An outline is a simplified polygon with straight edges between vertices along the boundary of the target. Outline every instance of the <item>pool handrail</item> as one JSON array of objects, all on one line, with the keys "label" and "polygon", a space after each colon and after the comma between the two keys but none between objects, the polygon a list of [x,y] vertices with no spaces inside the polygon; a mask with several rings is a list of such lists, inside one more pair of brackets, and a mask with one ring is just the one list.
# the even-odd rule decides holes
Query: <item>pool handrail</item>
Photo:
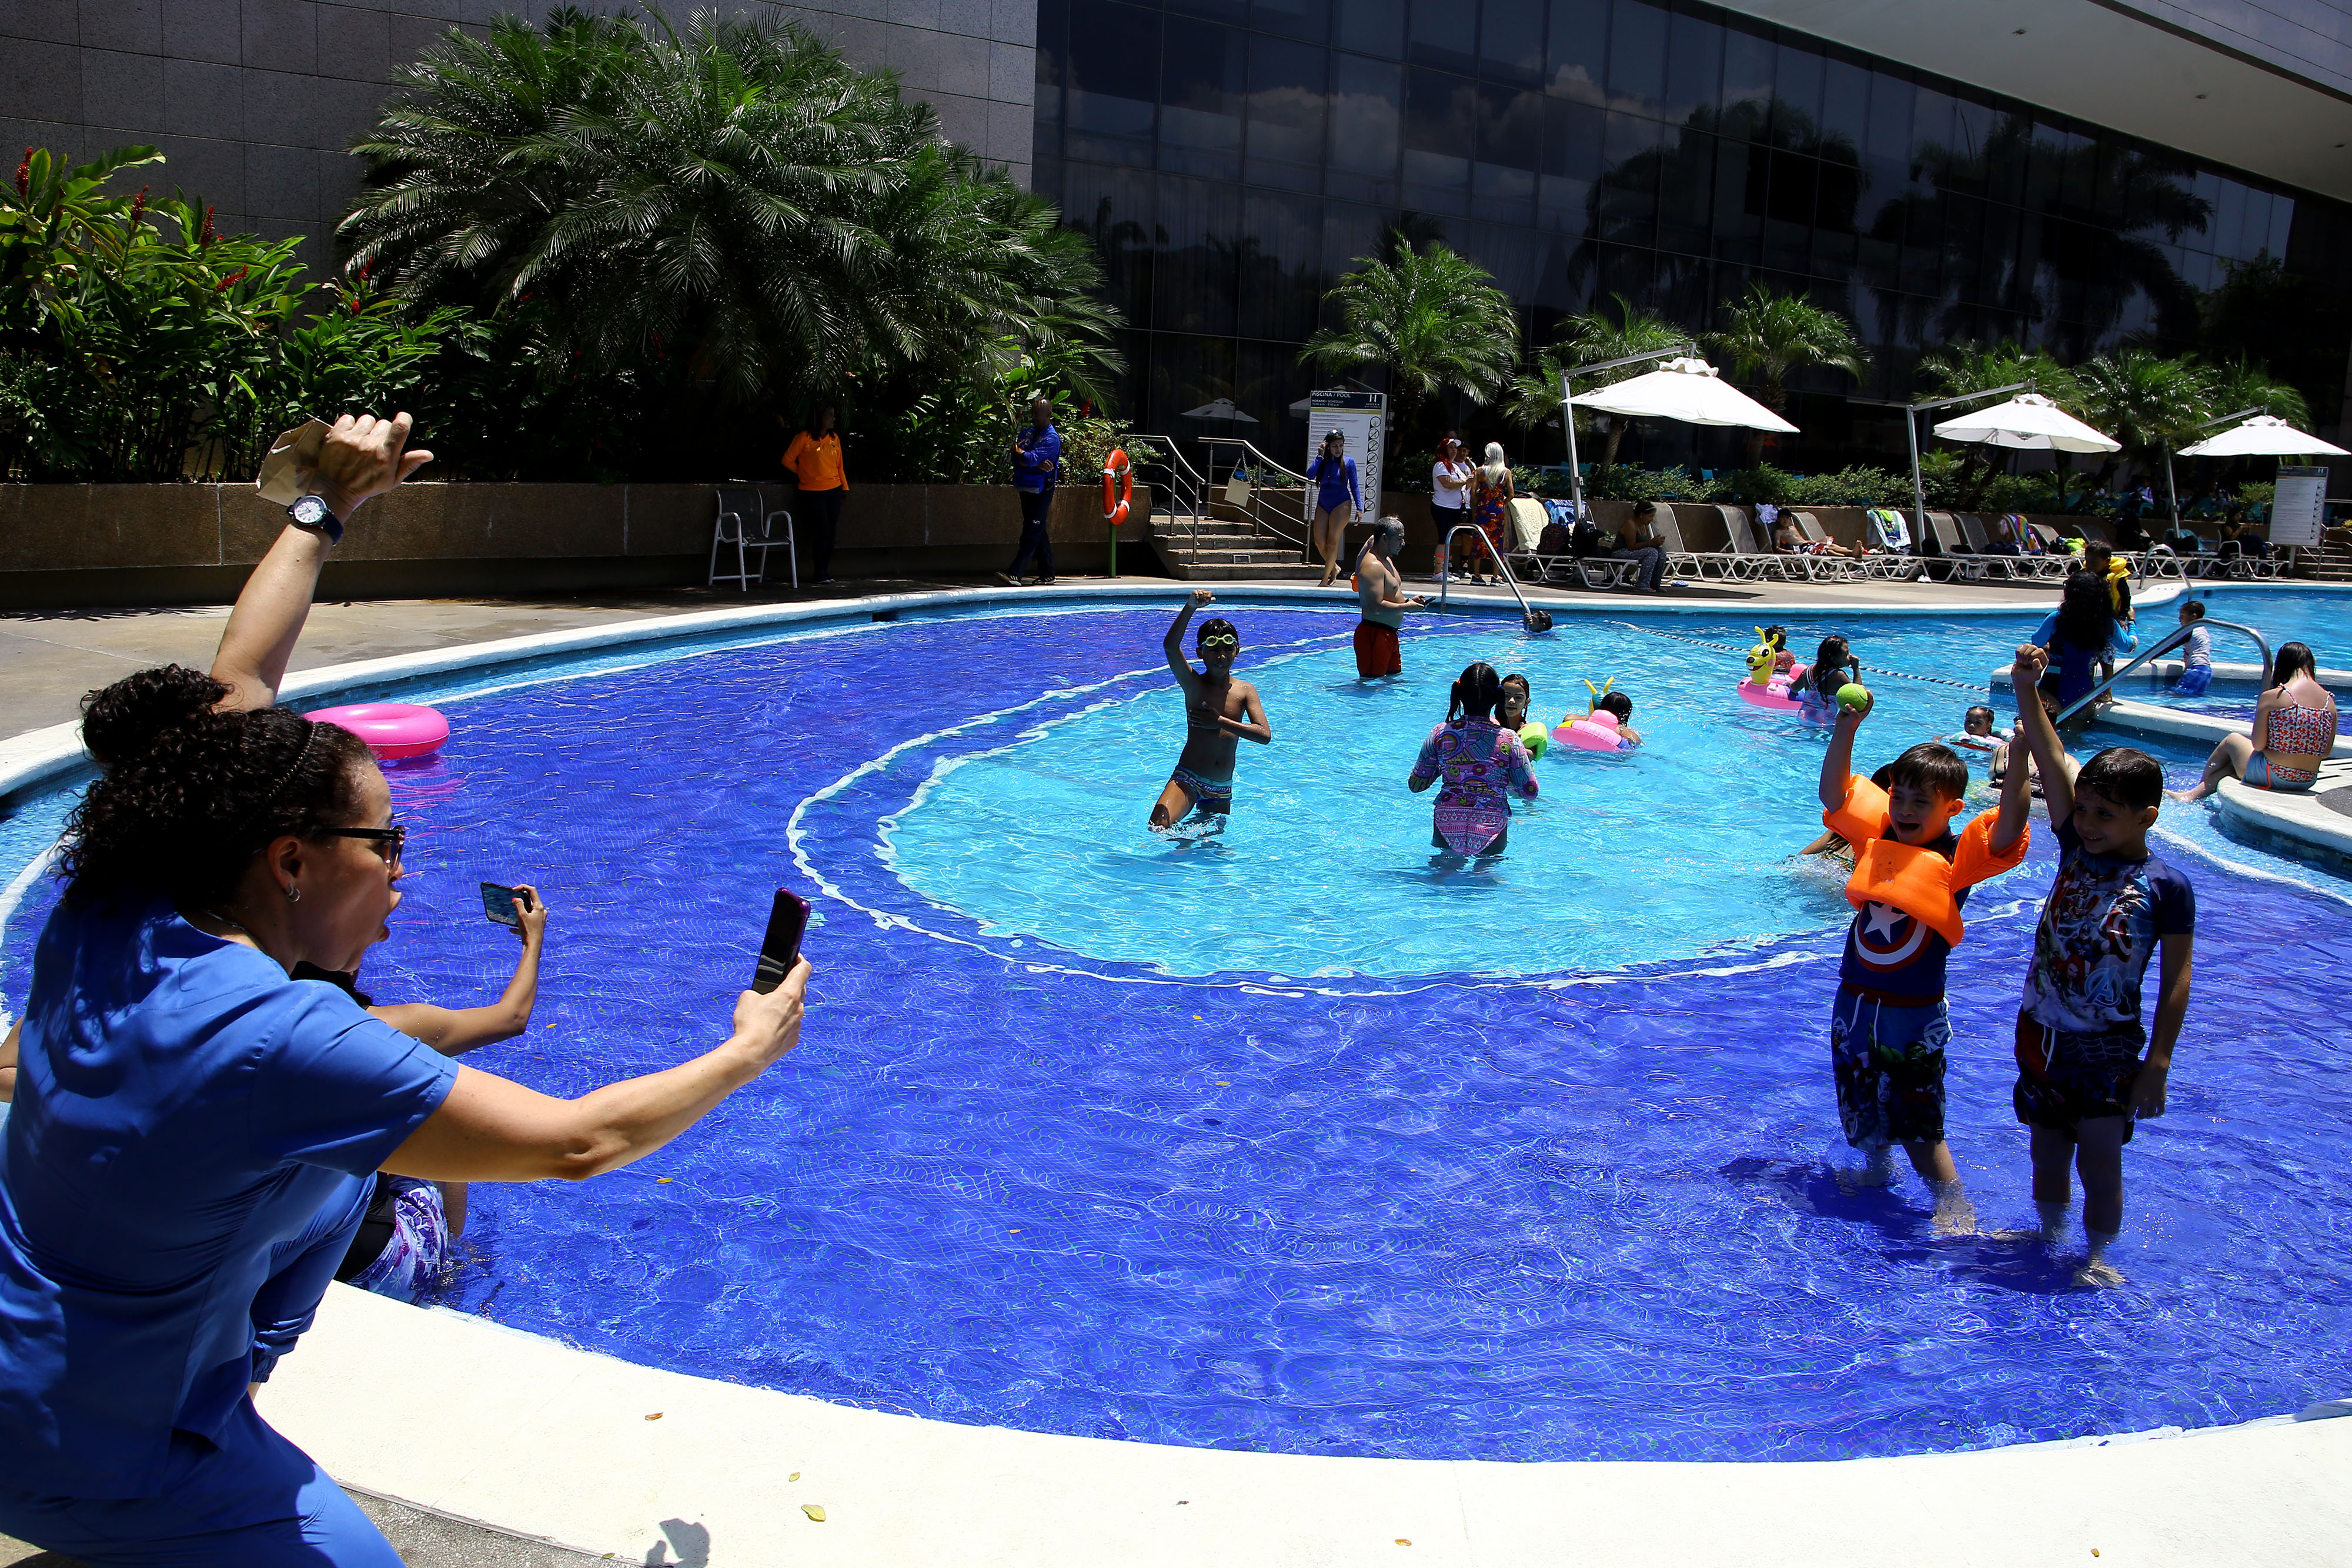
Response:
[{"label": "pool handrail", "polygon": [[[1438,608],[1443,612],[1446,607],[1451,578],[1450,566],[1452,542],[1454,537],[1466,531],[1476,535],[1482,541],[1486,540],[1485,530],[1475,523],[1459,523],[1449,528],[1438,546],[1436,564],[1440,588]],[[1503,580],[1511,590],[1522,611],[1522,622],[1531,631],[1548,630],[1551,624],[1547,612],[1540,625],[1537,622],[1538,612],[1529,605],[1505,556],[1493,550],[1490,544],[1487,552],[1495,556]]]},{"label": "pool handrail", "polygon": [[2273,672],[2273,663],[2269,644],[2262,633],[2244,624],[2206,619],[2190,625],[2181,626],[2126,664],[2059,714],[2053,723],[2063,726],[2068,719],[2091,705],[2127,674],[2174,648],[2185,643],[2199,627],[2222,628],[2243,632],[2253,640],[2262,656],[2261,689],[2268,690]]}]

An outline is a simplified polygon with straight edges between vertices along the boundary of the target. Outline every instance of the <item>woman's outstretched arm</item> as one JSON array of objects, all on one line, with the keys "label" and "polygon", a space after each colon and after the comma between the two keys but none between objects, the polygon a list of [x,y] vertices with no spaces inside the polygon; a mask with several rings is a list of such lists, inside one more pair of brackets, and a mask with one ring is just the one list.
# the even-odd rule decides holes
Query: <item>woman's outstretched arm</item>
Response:
[{"label": "woman's outstretched arm", "polygon": [[392,1174],[441,1181],[530,1181],[552,1177],[583,1179],[641,1159],[678,1135],[735,1090],[751,1082],[797,1044],[810,965],[803,958],[775,992],[740,994],[735,1009],[733,1035],[720,1046],[675,1068],[608,1085],[573,1101],[555,1099],[494,1075],[463,1068],[440,1107],[386,1159],[382,1168]]},{"label": "woman's outstretched arm", "polygon": [[[210,674],[230,690],[220,706],[233,710],[272,706],[310,609],[320,570],[332,547],[323,536],[289,525],[248,579],[226,626]],[[369,415],[341,416],[322,443],[318,467],[303,481],[306,489],[321,497],[337,519],[346,522],[362,503],[397,486],[433,456],[427,450],[404,450],[412,417],[404,412],[386,421]]]}]

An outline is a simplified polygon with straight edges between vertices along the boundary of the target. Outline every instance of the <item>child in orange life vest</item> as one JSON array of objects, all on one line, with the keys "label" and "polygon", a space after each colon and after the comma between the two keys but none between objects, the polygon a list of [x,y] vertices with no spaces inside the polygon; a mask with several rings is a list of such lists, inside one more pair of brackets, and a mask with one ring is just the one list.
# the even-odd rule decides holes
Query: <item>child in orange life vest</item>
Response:
[{"label": "child in orange life vest", "polygon": [[1937,742],[1914,746],[1889,767],[1885,789],[1850,771],[1854,736],[1873,704],[1840,712],[1818,780],[1825,825],[1852,843],[1857,859],[1845,894],[1858,912],[1848,932],[1830,1030],[1840,1120],[1848,1144],[1869,1154],[1869,1182],[1892,1180],[1891,1146],[1899,1143],[1936,1197],[1935,1228],[1944,1235],[1974,1228],[1974,1218],[1945,1138],[1945,1052],[1950,1035],[1945,992],[1948,955],[1965,935],[1960,908],[1971,885],[2020,864],[2028,847],[2028,801],[2021,768],[2011,769],[1996,809],[1983,812],[1955,835],[1950,824],[1963,807],[1969,770],[1958,755]]}]

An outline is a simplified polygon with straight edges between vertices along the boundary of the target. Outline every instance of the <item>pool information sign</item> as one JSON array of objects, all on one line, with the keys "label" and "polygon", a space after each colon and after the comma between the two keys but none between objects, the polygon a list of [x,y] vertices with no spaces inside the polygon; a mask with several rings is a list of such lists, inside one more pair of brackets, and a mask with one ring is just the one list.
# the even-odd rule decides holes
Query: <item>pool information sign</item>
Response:
[{"label": "pool information sign", "polygon": [[1309,396],[1307,463],[1311,465],[1326,434],[1335,429],[1344,434],[1347,454],[1355,457],[1368,517],[1380,514],[1385,429],[1385,393],[1315,391]]},{"label": "pool information sign", "polygon": [[2320,544],[2327,468],[2282,465],[2277,468],[2268,539],[2275,547],[2317,548]]}]

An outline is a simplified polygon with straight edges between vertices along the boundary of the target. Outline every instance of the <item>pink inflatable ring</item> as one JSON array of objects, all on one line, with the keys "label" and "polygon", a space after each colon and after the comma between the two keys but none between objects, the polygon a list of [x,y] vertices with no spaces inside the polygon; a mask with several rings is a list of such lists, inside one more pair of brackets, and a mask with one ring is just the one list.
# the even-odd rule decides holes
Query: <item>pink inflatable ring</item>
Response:
[{"label": "pink inflatable ring", "polygon": [[312,712],[305,716],[314,721],[334,724],[353,733],[365,742],[380,760],[398,760],[431,756],[446,741],[451,731],[446,717],[431,707],[410,704],[372,703],[332,707]]},{"label": "pink inflatable ring", "polygon": [[1552,731],[1552,739],[1555,745],[1582,749],[1612,752],[1623,748],[1625,742],[1620,734],[1616,716],[1605,710],[1600,710],[1562,724]]}]

